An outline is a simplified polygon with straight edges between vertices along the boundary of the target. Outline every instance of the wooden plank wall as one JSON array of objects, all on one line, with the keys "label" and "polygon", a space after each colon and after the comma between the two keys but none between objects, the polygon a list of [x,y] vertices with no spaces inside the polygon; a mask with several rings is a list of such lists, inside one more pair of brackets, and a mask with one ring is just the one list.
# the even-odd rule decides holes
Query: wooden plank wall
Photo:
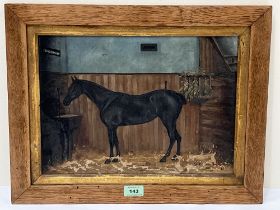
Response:
[{"label": "wooden plank wall", "polygon": [[200,125],[200,138],[202,142],[213,142],[217,145],[223,144],[225,140],[226,141],[233,141],[234,129],[234,111],[235,111],[234,107],[235,103],[234,104],[235,96],[234,98],[235,93],[231,86],[230,81],[220,77],[218,77],[213,79],[212,86],[213,90],[212,99],[205,104],[201,106],[200,119],[201,124]]},{"label": "wooden plank wall", "polygon": [[[231,161],[233,156],[234,131],[235,121],[235,100],[236,78],[236,74],[225,74],[228,76],[217,76],[213,77],[212,84],[212,96],[210,100],[206,103],[201,105],[200,112],[200,121],[199,134],[200,132],[199,144],[201,148],[209,147],[213,144],[215,145],[218,158],[224,161]],[[205,72],[226,73],[227,70],[222,59],[208,38],[200,38],[200,66]]]},{"label": "wooden plank wall", "polygon": [[[83,79],[93,81],[111,90],[134,94],[140,94],[157,89],[163,89],[165,85],[165,81],[167,81],[167,89],[179,90],[179,76],[175,74],[133,74],[129,75],[125,74],[75,74],[79,79]],[[166,151],[169,143],[169,139],[165,128],[158,118],[146,124],[139,125],[119,127],[117,131],[121,150],[123,154],[130,152],[136,153],[145,151],[158,153]],[[78,132],[78,145],[85,147],[89,146],[97,152],[108,152],[109,144],[107,134],[107,129],[101,121],[99,115],[99,111],[95,105],[84,95],[73,101],[73,102],[70,106],[70,112],[82,115],[83,117],[80,128]],[[182,142],[181,144],[182,152],[192,151],[196,151],[198,147],[199,131],[199,105],[183,105],[183,109],[177,122],[177,128],[182,137]],[[70,75],[69,77],[69,86],[71,82]],[[172,149],[175,151],[176,146]]]}]

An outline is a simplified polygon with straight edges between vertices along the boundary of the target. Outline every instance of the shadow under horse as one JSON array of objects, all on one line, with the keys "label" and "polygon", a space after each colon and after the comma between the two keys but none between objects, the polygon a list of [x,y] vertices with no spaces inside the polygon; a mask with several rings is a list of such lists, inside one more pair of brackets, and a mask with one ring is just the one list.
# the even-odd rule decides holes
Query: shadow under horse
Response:
[{"label": "shadow under horse", "polygon": [[[176,128],[176,123],[183,105],[186,104],[186,100],[183,95],[174,91],[166,89],[155,90],[141,95],[132,95],[120,92],[114,92],[96,83],[90,81],[77,79],[76,77],[72,77],[72,85],[68,88],[68,92],[62,103],[67,106],[75,99],[84,93],[93,103],[95,103],[100,111],[100,117],[102,121],[106,126],[108,130],[109,143],[110,147],[110,158],[106,159],[105,163],[116,162],[119,160],[116,156],[120,157],[120,152],[117,134],[117,128],[120,126],[124,126],[142,124],[151,121],[157,117],[159,117],[165,127],[166,127],[170,141],[166,154],[160,159],[160,162],[166,162],[167,157],[170,156],[171,150],[176,140],[177,142],[177,148],[176,155],[173,156],[172,160],[176,160],[180,153],[180,149],[181,137]],[[116,155],[114,157],[114,146],[116,150]]]}]

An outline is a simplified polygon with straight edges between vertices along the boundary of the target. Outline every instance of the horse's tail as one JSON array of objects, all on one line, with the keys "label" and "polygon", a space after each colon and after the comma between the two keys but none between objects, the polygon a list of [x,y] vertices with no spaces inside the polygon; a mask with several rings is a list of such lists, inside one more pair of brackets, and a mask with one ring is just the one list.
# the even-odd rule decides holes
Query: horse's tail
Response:
[{"label": "horse's tail", "polygon": [[176,92],[176,93],[179,97],[180,100],[182,104],[186,104],[187,102],[185,96],[183,94],[179,93]]}]

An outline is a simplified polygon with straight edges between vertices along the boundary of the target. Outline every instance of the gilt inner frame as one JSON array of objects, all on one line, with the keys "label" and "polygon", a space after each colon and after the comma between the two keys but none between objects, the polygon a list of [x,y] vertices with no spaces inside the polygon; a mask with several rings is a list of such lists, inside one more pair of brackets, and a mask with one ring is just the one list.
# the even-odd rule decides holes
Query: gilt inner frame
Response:
[{"label": "gilt inner frame", "polygon": [[[243,181],[245,160],[246,127],[248,79],[250,40],[250,27],[154,27],[122,27],[100,26],[96,27],[78,26],[38,26],[27,26],[28,71],[29,83],[30,134],[31,170],[32,184],[192,184],[201,185],[205,184],[210,185],[242,185]],[[236,94],[234,153],[234,176],[230,177],[187,177],[165,176],[150,176],[146,177],[142,176],[125,177],[121,176],[105,175],[99,177],[85,176],[81,177],[73,175],[42,175],[41,169],[40,108],[40,99],[39,70],[38,40],[38,35],[81,36],[239,36],[238,51],[238,60]]]}]

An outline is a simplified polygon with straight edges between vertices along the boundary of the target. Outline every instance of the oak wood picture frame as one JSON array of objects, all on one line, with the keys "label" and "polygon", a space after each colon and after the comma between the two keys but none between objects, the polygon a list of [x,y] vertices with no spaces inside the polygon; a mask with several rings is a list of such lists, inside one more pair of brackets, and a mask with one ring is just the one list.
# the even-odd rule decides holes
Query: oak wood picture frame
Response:
[{"label": "oak wood picture frame", "polygon": [[[267,94],[272,10],[271,6],[108,6],[86,5],[47,5],[25,4],[5,4],[8,80],[9,114],[12,202],[17,203],[263,203],[263,181]],[[239,59],[237,87],[235,148],[234,160],[239,164],[234,164],[235,179],[231,180],[204,179],[200,178],[186,179],[154,178],[148,180],[142,177],[135,177],[131,179],[117,179],[108,182],[109,178],[93,180],[89,177],[81,180],[69,177],[45,177],[33,167],[38,163],[39,148],[35,141],[39,139],[37,118],[38,110],[38,101],[36,97],[38,84],[38,79],[36,75],[36,45],[34,45],[37,34],[91,34],[92,32],[104,35],[158,35],[173,36],[188,35],[199,36],[222,35],[239,35]],[[142,184],[146,187],[144,197],[123,197],[123,188],[124,184]]]}]

